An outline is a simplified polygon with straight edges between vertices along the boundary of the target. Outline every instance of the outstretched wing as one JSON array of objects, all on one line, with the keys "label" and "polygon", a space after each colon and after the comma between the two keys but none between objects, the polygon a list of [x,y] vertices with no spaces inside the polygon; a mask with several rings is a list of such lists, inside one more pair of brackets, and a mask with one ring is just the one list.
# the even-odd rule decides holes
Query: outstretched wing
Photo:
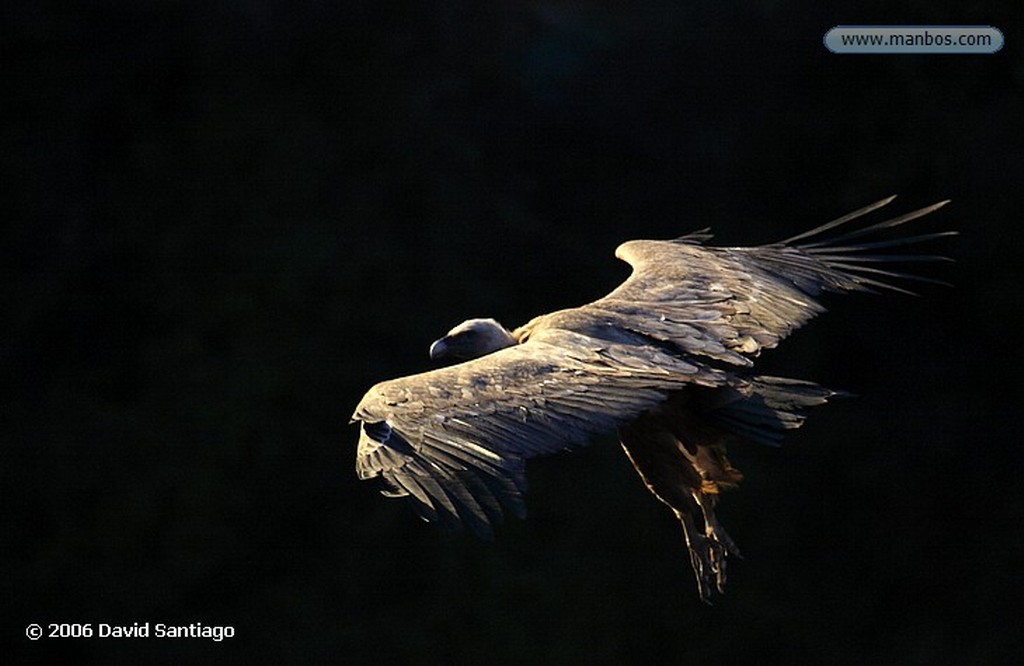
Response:
[{"label": "outstretched wing", "polygon": [[465,523],[481,536],[490,537],[492,523],[502,520],[503,508],[521,517],[524,513],[522,494],[526,490],[525,459],[562,450],[595,434],[608,431],[664,400],[668,393],[690,383],[713,387],[725,382],[724,375],[655,346],[615,343],[564,330],[547,329],[526,342],[462,364],[377,384],[366,394],[352,418],[362,422],[356,468],[361,479],[381,477],[388,495],[411,497],[421,517],[454,525]]},{"label": "outstretched wing", "polygon": [[[738,365],[749,365],[762,349],[775,347],[779,341],[825,309],[817,299],[823,291],[871,291],[877,289],[906,290],[886,282],[885,278],[932,280],[877,267],[879,262],[934,261],[945,257],[917,254],[876,254],[879,249],[904,246],[957,233],[943,232],[887,240],[861,241],[864,236],[914,220],[945,205],[945,201],[885,221],[820,240],[826,232],[841,227],[893,201],[893,196],[785,241],[758,247],[705,247],[699,244],[711,237],[705,231],[670,241],[629,240],[616,250],[616,256],[634,267],[630,277],[606,297],[576,310],[553,315],[602,323],[676,346],[681,352],[711,357]],[[526,327],[545,325],[543,316]]]}]

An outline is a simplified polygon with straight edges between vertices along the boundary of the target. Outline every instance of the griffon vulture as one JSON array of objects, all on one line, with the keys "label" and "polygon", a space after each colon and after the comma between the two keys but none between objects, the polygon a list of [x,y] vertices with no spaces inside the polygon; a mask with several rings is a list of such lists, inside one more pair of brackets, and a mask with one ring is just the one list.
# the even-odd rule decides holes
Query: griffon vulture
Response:
[{"label": "griffon vulture", "polygon": [[632,275],[610,294],[589,304],[542,315],[511,332],[492,319],[470,319],[430,346],[431,357],[461,361],[454,365],[377,384],[367,392],[351,418],[362,423],[356,464],[359,479],[379,478],[386,497],[408,496],[422,519],[467,527],[486,539],[505,512],[524,517],[525,460],[561,451],[617,429],[622,447],[645,485],[680,520],[702,600],[724,590],[726,555],[739,553],[713,513],[720,491],[734,488],[742,477],[726,458],[726,444],[740,439],[777,446],[785,431],[800,427],[808,411],[838,393],[807,381],[758,375],[751,370],[756,358],[823,310],[821,292],[904,290],[885,279],[924,279],[877,266],[887,262],[941,260],[945,258],[890,250],[956,233],[939,232],[887,240],[864,239],[870,234],[900,225],[942,208],[946,201],[865,227],[848,224],[892,202],[893,196],[784,241],[756,247],[709,247],[707,229],[667,241],[633,240],[619,246],[614,255],[632,265]]}]

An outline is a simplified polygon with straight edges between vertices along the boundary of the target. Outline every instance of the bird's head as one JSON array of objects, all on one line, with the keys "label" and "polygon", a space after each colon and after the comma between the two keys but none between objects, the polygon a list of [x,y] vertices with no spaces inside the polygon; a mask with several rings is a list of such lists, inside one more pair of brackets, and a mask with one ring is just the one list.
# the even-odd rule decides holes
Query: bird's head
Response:
[{"label": "bird's head", "polygon": [[463,361],[477,358],[518,343],[511,333],[495,320],[487,318],[467,320],[449,331],[446,335],[432,344],[430,348],[430,358],[435,359],[452,359]]}]

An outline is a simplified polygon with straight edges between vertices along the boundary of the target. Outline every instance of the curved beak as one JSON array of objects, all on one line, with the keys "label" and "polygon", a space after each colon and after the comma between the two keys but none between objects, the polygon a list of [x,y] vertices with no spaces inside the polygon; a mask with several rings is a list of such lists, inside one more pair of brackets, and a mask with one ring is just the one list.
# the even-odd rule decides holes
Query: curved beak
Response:
[{"label": "curved beak", "polygon": [[442,358],[447,355],[449,349],[445,338],[442,338],[432,343],[429,352],[430,358],[435,360]]}]

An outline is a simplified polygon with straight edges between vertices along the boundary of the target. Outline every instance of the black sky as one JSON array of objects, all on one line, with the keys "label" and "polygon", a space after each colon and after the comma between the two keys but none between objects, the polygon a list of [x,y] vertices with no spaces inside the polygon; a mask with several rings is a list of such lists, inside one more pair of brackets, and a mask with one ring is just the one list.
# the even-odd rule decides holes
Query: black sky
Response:
[{"label": "black sky", "polygon": [[[1024,63],[1018,43],[1021,12],[1003,3],[871,2],[841,9],[792,3],[570,2],[111,2],[70,7],[48,2],[0,10],[3,208],[0,242],[4,635],[18,657],[119,663],[193,659],[367,663],[793,663],[1009,663],[1019,652],[1021,520],[1018,327]],[[710,225],[722,244],[755,244],[783,238],[893,193],[901,211],[950,197],[954,203],[919,226],[924,230],[958,229],[963,235],[938,247],[958,263],[929,267],[954,287],[923,286],[920,297],[854,296],[829,300],[830,311],[762,360],[767,372],[806,378],[859,394],[821,410],[778,451],[744,446],[731,454],[747,478],[719,512],[747,559],[731,564],[728,593],[712,608],[699,604],[677,523],[644,491],[612,437],[582,451],[531,463],[530,518],[504,526],[493,544],[444,533],[355,479],[351,409],[376,381],[428,369],[428,344],[464,318],[492,315],[509,326],[604,295],[628,273],[611,253],[624,239],[672,237]],[[838,56],[825,51],[821,36],[835,24],[995,24],[1007,36],[1005,49],[993,56]],[[29,622],[129,623],[233,624],[231,641],[26,640]]]}]

